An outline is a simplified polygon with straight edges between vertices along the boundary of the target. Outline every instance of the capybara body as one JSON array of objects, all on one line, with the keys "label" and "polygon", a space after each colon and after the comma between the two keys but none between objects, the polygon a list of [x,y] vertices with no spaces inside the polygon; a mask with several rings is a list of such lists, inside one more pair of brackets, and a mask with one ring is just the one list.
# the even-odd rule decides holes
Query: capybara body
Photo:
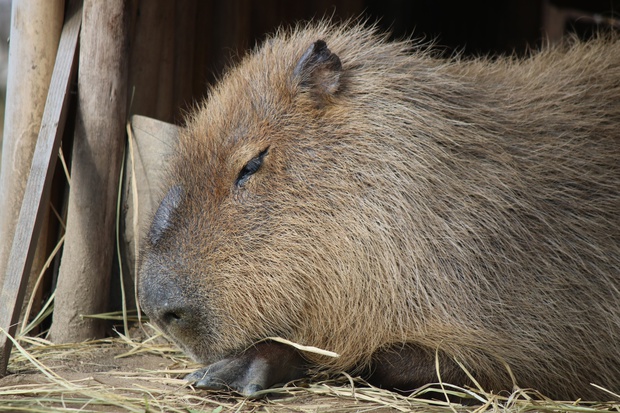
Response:
[{"label": "capybara body", "polygon": [[532,387],[554,398],[605,397],[590,382],[618,391],[620,376],[620,42],[609,38],[545,49],[526,58],[441,59],[426,47],[409,42],[393,42],[361,25],[319,23],[276,34],[229,71],[189,119],[170,164],[163,202],[155,215],[142,256],[140,291],[144,311],[187,352],[205,364],[237,355],[259,340],[274,336],[336,352],[339,359],[304,353],[306,361],[328,369],[398,376],[384,381],[402,388],[436,380],[435,355],[439,357],[441,380],[460,385],[470,383],[457,361],[488,390],[511,390],[513,386]]}]

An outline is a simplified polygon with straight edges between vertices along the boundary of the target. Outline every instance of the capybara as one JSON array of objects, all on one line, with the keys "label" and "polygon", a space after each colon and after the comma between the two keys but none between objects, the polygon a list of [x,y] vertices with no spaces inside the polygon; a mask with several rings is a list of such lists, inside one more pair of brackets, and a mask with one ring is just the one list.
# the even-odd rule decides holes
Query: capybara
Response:
[{"label": "capybara", "polygon": [[[472,385],[466,371],[486,390],[498,391],[532,387],[553,398],[609,398],[590,383],[618,392],[620,384],[620,43],[613,35],[546,48],[525,58],[440,58],[431,47],[412,41],[392,41],[365,24],[320,22],[278,32],[227,72],[189,119],[169,164],[165,187],[142,251],[139,290],[142,308],[160,328],[197,361],[211,365],[189,376],[201,388],[231,388],[244,394],[303,376],[308,368],[354,372],[381,386],[405,392],[438,379],[458,385]],[[276,337],[338,353],[337,359],[299,350],[268,338]]]}]

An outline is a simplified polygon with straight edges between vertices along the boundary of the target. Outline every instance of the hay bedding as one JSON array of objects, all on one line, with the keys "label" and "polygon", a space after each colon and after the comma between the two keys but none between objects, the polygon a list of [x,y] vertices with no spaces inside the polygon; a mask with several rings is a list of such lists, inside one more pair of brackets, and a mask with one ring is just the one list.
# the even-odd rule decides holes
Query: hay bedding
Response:
[{"label": "hay bedding", "polygon": [[10,375],[0,379],[0,411],[47,412],[199,412],[466,412],[560,411],[573,412],[620,411],[620,402],[557,402],[549,400],[533,392],[517,391],[513,394],[493,395],[480,390],[461,389],[447,385],[436,385],[431,388],[451,394],[465,396],[468,404],[449,403],[444,400],[425,400],[420,398],[430,387],[406,397],[387,391],[366,386],[361,382],[345,375],[329,379],[317,377],[311,382],[290,383],[286,388],[265,391],[265,399],[248,399],[224,392],[211,392],[192,389],[181,377],[199,366],[193,363],[160,334],[147,324],[141,329],[134,329],[126,336],[73,344],[56,345],[38,338],[22,337],[13,352],[9,365]]}]

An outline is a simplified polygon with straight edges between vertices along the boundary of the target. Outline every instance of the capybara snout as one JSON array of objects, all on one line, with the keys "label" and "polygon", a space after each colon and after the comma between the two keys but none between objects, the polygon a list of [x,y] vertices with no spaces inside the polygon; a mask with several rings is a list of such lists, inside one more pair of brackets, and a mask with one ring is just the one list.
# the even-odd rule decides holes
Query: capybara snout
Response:
[{"label": "capybara snout", "polygon": [[[489,390],[510,390],[514,385],[533,387],[553,397],[566,398],[602,396],[590,383],[613,387],[620,382],[620,166],[620,43],[613,37],[546,48],[526,58],[441,59],[416,42],[390,42],[370,27],[322,23],[279,32],[233,67],[210,92],[208,98],[189,118],[169,167],[163,198],[146,238],[140,273],[140,297],[146,313],[185,350],[202,362],[217,366],[198,375],[205,388],[221,381],[245,393],[300,375],[305,364],[363,374],[388,387],[403,389],[438,380],[436,365],[438,360],[442,380],[459,385],[471,384],[463,367]],[[277,337],[339,353],[338,359],[305,352],[302,358],[266,338]]]}]

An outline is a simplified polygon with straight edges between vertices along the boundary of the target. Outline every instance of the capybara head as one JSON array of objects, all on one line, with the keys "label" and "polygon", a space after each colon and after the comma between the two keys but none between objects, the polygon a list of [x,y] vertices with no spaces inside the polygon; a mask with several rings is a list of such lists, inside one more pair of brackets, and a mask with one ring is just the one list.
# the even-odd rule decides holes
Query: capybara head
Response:
[{"label": "capybara head", "polygon": [[460,60],[436,58],[426,47],[407,42],[390,42],[370,28],[322,23],[278,33],[232,68],[210,92],[208,98],[189,118],[170,164],[164,197],[147,234],[140,275],[140,299],[145,312],[189,354],[207,364],[242,351],[256,341],[275,336],[337,352],[339,359],[310,358],[316,363],[339,370],[368,365],[378,349],[407,343],[457,359],[482,382],[494,387],[511,389],[510,369],[522,386],[533,386],[560,397],[592,394],[588,383],[617,384],[620,377],[620,272],[620,138],[620,43],[607,39],[546,50],[520,61],[512,58]]}]

